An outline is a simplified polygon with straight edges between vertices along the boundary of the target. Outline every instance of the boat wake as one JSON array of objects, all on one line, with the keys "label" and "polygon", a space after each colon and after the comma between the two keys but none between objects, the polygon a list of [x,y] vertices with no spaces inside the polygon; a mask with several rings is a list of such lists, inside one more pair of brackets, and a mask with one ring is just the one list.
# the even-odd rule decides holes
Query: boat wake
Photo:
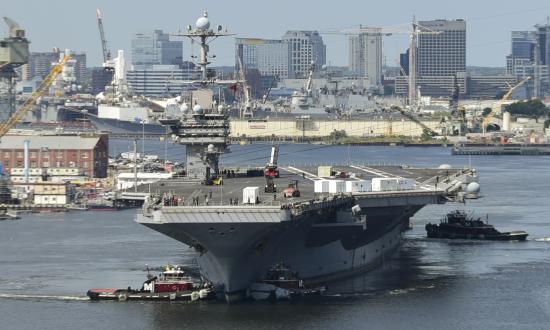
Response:
[{"label": "boat wake", "polygon": [[0,299],[23,299],[28,300],[26,299],[48,300],[71,301],[90,301],[89,297],[77,296],[52,295],[45,295],[23,294],[12,294],[0,293]]}]

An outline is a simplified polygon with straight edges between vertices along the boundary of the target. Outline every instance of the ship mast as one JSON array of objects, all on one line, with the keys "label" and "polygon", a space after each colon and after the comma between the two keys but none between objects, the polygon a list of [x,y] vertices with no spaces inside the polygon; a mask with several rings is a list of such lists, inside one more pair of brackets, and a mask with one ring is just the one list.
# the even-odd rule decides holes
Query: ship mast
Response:
[{"label": "ship mast", "polygon": [[200,45],[200,57],[196,65],[200,68],[201,74],[200,80],[192,80],[185,83],[198,83],[203,87],[191,92],[191,107],[184,107],[180,118],[165,118],[158,120],[165,126],[169,126],[175,142],[186,146],[186,164],[187,180],[199,180],[205,185],[221,184],[221,175],[219,171],[219,161],[220,155],[228,150],[229,142],[229,118],[222,105],[216,105],[210,85],[220,85],[228,82],[218,80],[208,75],[209,55],[209,44],[218,37],[231,35],[226,31],[222,32],[222,26],[218,25],[216,31],[210,29],[210,23],[207,12],[197,19],[194,29],[190,24],[186,33],[176,35],[189,38]]},{"label": "ship mast", "polygon": [[208,54],[210,41],[211,42],[219,37],[235,35],[231,33],[228,33],[227,28],[224,32],[221,25],[217,25],[216,31],[210,29],[210,21],[208,17],[208,13],[205,11],[202,16],[198,18],[195,24],[195,29],[190,25],[187,26],[187,32],[185,33],[176,34],[175,36],[181,36],[189,38],[200,45],[200,56],[199,60],[196,64],[200,67],[202,82],[205,83],[209,82],[208,81],[207,67],[210,63]]}]

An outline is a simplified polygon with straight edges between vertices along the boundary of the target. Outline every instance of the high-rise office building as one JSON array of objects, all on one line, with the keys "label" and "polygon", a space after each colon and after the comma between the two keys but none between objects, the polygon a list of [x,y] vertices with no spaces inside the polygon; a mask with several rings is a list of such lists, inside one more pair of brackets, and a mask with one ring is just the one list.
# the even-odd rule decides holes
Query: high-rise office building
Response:
[{"label": "high-rise office building", "polygon": [[353,35],[349,36],[349,65],[350,73],[356,77],[363,78],[368,78],[371,85],[380,87],[382,84],[382,69],[383,65],[382,60],[382,29],[370,28],[371,32],[364,32],[357,35]]},{"label": "high-rise office building", "polygon": [[438,34],[419,34],[418,39],[417,62],[417,75],[421,77],[426,76],[453,76],[460,72],[466,72],[466,22],[463,20],[435,20],[431,21],[422,21],[418,23],[418,30],[422,32],[441,32]]},{"label": "high-rise office building", "polygon": [[542,65],[550,66],[550,20],[547,24],[543,25],[536,25],[536,30],[538,43],[539,47],[540,55],[539,57],[540,61],[539,63]]},{"label": "high-rise office building", "polygon": [[238,57],[241,56],[243,61],[243,65],[245,69],[250,70],[257,69],[262,76],[276,76],[283,79],[291,77],[290,70],[290,61],[289,44],[280,40],[272,40],[252,38],[235,38],[235,67],[238,67]]},{"label": "high-rise office building", "polygon": [[315,63],[315,71],[318,72],[326,63],[326,47],[320,34],[316,31],[302,31],[292,30],[285,33],[282,38],[282,41],[287,43],[289,47],[290,56],[289,60],[290,64],[291,73],[294,77],[301,78],[308,76],[312,63]]},{"label": "high-rise office building", "polygon": [[96,67],[91,69],[91,91],[94,96],[100,93],[105,91],[105,87],[111,83],[113,79],[113,71],[107,69],[103,67]]},{"label": "high-rise office building", "polygon": [[136,33],[131,42],[131,47],[132,65],[137,66],[168,65],[180,65],[183,61],[183,41],[178,41],[170,40],[169,35],[160,30],[155,30],[151,32],[146,32]]},{"label": "high-rise office building", "polygon": [[[457,83],[461,94],[466,94],[466,23],[463,19],[456,20],[443,20],[419,21],[416,29],[420,32],[417,36],[416,59],[416,84],[418,89],[423,96],[442,97],[451,97]],[[396,78],[396,94],[408,96],[409,74],[410,69],[408,65],[410,50],[406,53],[400,55],[400,63],[406,76],[400,76]]]},{"label": "high-rise office building", "polygon": [[194,64],[190,62],[184,62],[183,64],[177,65],[163,65],[141,66],[135,66],[126,72],[126,78],[131,91],[134,95],[141,95],[155,97],[172,97],[180,95],[182,91],[189,88],[189,84],[184,81],[195,80],[200,78],[200,72],[196,68]]},{"label": "high-rise office building", "polygon": [[541,97],[550,94],[550,24],[546,25],[537,25],[534,31],[512,31],[511,36],[511,54],[506,57],[506,66],[507,74],[515,76],[520,80],[526,79],[528,77],[532,77],[531,81],[525,84],[527,97]]}]

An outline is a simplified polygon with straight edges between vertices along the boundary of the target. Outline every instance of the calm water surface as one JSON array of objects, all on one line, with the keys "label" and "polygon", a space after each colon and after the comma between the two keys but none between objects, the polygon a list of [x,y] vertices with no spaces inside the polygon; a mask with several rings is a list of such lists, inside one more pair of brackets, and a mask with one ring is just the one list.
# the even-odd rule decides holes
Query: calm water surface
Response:
[{"label": "calm water surface", "polygon": [[[461,205],[452,204],[426,207],[413,218],[414,229],[405,234],[400,250],[375,271],[329,285],[330,296],[310,300],[278,303],[245,303],[234,305],[219,303],[176,303],[134,302],[123,303],[109,302],[91,303],[84,298],[88,287],[139,287],[145,276],[144,265],[160,266],[167,263],[185,264],[195,269],[194,252],[183,245],[133,222],[136,211],[25,215],[21,221],[0,221],[0,329],[192,329],[274,329],[307,328],[332,329],[550,329],[550,157],[453,157],[446,148],[363,147],[322,147],[311,145],[283,145],[280,152],[281,163],[291,164],[330,163],[408,164],[418,166],[438,166],[445,163],[455,166],[467,166],[469,162],[479,171],[484,198]],[[521,229],[530,232],[530,240],[524,243],[429,240],[425,238],[424,225],[437,220],[447,212],[457,207],[475,211],[480,217],[489,214],[490,221],[501,230]],[[266,164],[269,145],[232,146],[232,153],[223,157],[224,164],[247,166]],[[146,141],[145,152],[164,155],[164,143]],[[168,146],[168,154],[174,161],[184,161],[182,147]],[[110,147],[113,154],[129,150],[127,141],[113,140]]]}]

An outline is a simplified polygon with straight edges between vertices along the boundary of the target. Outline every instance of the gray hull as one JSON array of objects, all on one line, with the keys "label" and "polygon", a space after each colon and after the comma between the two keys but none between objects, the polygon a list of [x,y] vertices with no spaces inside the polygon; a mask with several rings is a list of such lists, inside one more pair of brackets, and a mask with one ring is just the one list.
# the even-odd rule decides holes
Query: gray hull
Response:
[{"label": "gray hull", "polygon": [[[227,218],[241,218],[245,221],[211,221],[212,214],[206,213],[178,212],[159,214],[152,218],[164,218],[163,224],[142,216],[137,221],[151,228],[197,249],[200,254],[198,261],[204,276],[216,284],[223,284],[227,300],[232,301],[241,299],[249,285],[265,276],[267,270],[277,263],[282,261],[306,281],[319,283],[367,270],[377,265],[382,257],[397,247],[403,230],[408,225],[409,217],[422,207],[388,207],[372,209],[366,222],[349,221],[351,214],[343,209],[334,213],[340,223],[322,224],[316,222],[321,219],[310,216],[297,220],[284,221],[276,211],[243,214],[239,214],[239,207],[235,207],[234,213]],[[246,221],[248,217],[257,219],[254,221]]]}]

